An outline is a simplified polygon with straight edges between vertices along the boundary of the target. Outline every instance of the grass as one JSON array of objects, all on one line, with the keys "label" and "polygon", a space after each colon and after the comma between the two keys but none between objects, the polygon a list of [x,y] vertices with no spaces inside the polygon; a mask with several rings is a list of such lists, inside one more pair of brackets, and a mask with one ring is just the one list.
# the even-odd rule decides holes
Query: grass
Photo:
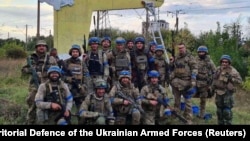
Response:
[{"label": "grass", "polygon": [[[0,82],[0,125],[12,124],[13,125],[24,124],[27,111],[27,106],[25,100],[28,93],[28,77],[21,75],[21,68],[25,63],[25,59],[14,60],[10,59],[0,59],[0,72],[1,70],[0,77],[1,81]],[[245,91],[239,88],[234,96],[235,98],[235,105],[233,109],[233,124],[242,125],[250,125],[250,106],[248,106],[250,102],[250,95]],[[194,124],[203,125],[203,124],[208,125],[213,125],[217,124],[216,109],[214,98],[212,98],[207,100],[207,112],[212,114],[212,119],[208,120],[205,120],[194,117]],[[199,106],[199,98],[193,98],[192,100],[193,104]],[[170,124],[182,124],[178,120],[170,119]],[[75,116],[72,116],[72,124],[77,124],[77,120]],[[173,105],[173,101],[169,104]],[[73,112],[75,112],[75,108],[73,108]],[[173,96],[169,94],[170,97]]]}]

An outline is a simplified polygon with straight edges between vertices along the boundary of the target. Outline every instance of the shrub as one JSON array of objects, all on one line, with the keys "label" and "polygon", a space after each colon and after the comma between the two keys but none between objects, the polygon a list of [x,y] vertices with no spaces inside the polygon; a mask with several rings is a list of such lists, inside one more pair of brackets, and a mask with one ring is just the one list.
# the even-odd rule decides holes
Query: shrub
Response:
[{"label": "shrub", "polygon": [[18,47],[12,47],[14,48],[10,48],[6,49],[6,57],[16,59],[23,58],[27,57],[27,54],[22,48]]}]

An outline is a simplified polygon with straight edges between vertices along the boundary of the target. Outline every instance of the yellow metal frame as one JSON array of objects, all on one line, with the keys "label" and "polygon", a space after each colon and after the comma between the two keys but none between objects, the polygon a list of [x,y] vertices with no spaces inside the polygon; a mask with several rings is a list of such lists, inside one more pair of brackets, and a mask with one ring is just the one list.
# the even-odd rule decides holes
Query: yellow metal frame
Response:
[{"label": "yellow metal frame", "polygon": [[[59,11],[54,10],[54,47],[57,48],[59,53],[67,53],[70,48],[72,44],[76,44],[81,45],[83,44],[83,39],[84,35],[86,36],[86,40],[88,40],[88,36],[90,31],[90,26],[92,18],[92,14],[94,11],[103,10],[110,10],[133,9],[144,8],[144,5],[142,4],[142,0],[75,0],[73,6],[66,6],[62,7]],[[148,0],[148,2],[154,2],[155,7],[159,7],[163,4],[164,0]]]}]

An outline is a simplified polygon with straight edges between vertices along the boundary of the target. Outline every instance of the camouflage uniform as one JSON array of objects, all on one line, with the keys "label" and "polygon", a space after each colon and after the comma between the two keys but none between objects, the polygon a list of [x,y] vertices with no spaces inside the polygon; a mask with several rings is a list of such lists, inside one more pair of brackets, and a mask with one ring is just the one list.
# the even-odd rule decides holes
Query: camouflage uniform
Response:
[{"label": "camouflage uniform", "polygon": [[[65,125],[70,124],[70,113],[73,103],[73,98],[66,83],[65,83],[61,80],[60,79],[61,71],[59,67],[57,66],[53,66],[49,68],[48,73],[49,80],[48,80],[40,85],[37,93],[35,97],[35,101],[37,108],[37,124],[56,125],[54,124],[61,125]],[[59,73],[57,80],[52,80],[51,78],[53,74],[50,73],[55,72]],[[53,104],[57,104],[59,105],[56,105],[61,107],[61,109],[53,109],[52,103]],[[66,116],[65,112],[67,112],[68,116]]]},{"label": "camouflage uniform", "polygon": [[153,41],[149,42],[149,49],[147,55],[149,67],[149,70],[147,71],[155,70],[154,63],[155,55],[155,51],[157,47],[157,43]]},{"label": "camouflage uniform", "polygon": [[[30,78],[28,91],[29,91],[28,95],[26,99],[26,100],[28,107],[27,117],[26,124],[35,124],[36,116],[36,108],[34,100],[36,94],[38,89],[39,85],[47,80],[47,72],[48,68],[52,65],[57,65],[57,62],[53,56],[51,56],[46,52],[48,48],[48,47],[45,41],[43,40],[39,40],[36,45],[36,52],[31,54],[27,59],[27,63],[22,69],[22,73],[26,74],[30,74],[32,75]],[[39,46],[45,46],[47,49],[43,49]]]},{"label": "camouflage uniform", "polygon": [[214,75],[213,85],[213,89],[216,95],[215,99],[215,103],[217,108],[217,116],[218,124],[221,125],[231,125],[232,123],[233,116],[232,109],[234,105],[234,102],[233,95],[236,91],[236,85],[242,83],[242,79],[238,71],[232,66],[231,65],[231,57],[228,55],[222,55],[220,60],[221,66],[217,67],[216,71]]},{"label": "camouflage uniform", "polygon": [[[102,79],[97,79],[95,83],[95,93],[91,93],[91,94],[87,96],[81,105],[79,112],[79,116],[83,118],[85,122],[85,124],[90,125],[106,125],[106,124],[110,125],[114,124],[114,120],[113,111],[110,100],[107,93],[106,92],[108,87],[106,81]],[[103,91],[101,90],[102,88],[103,90]]]},{"label": "camouflage uniform", "polygon": [[[167,106],[169,99],[168,100],[166,89],[159,84],[158,85],[159,76],[160,76],[158,72],[154,70],[153,70],[148,73],[148,77],[150,80],[149,84],[145,85],[141,90],[140,94],[142,98],[141,103],[142,101],[142,107],[145,113],[143,114],[142,119],[142,124],[145,125],[153,125],[157,124],[154,122],[156,121],[158,125],[164,117],[166,116],[159,113],[163,113],[164,109],[168,107]],[[151,101],[156,102],[155,105],[151,103],[153,102]],[[155,80],[152,79],[157,79],[157,81]],[[161,107],[162,105],[163,107],[163,108]]]},{"label": "camouflage uniform", "polygon": [[[169,63],[167,63],[164,57],[164,52],[163,47],[162,45],[158,45],[155,50],[155,54],[153,58],[154,58],[153,65],[151,66],[153,70],[157,70],[160,74],[159,79],[159,84],[161,84],[164,88],[169,84]],[[157,53],[160,52],[162,53]],[[166,84],[167,82],[167,85]]]},{"label": "camouflage uniform", "polygon": [[[178,45],[179,51],[179,55],[176,56],[174,62],[171,62],[170,65],[172,71],[170,75],[170,79],[172,88],[173,88],[174,100],[175,100],[174,107],[176,112],[180,112],[181,95],[182,96],[183,96],[185,101],[185,105],[184,116],[188,121],[188,124],[192,124],[193,113],[192,112],[192,104],[191,99],[194,94],[195,94],[196,84],[196,76],[198,71],[198,67],[197,63],[195,59],[191,54],[189,51],[188,53],[184,44],[180,44]],[[180,54],[180,50],[182,51]]]},{"label": "camouflage uniform", "polygon": [[102,40],[101,41],[102,50],[101,48],[102,53],[105,53],[106,54],[109,67],[109,75],[107,79],[108,85],[108,90],[112,89],[111,88],[112,82],[112,77],[113,77],[111,65],[112,60],[111,59],[112,55],[111,51],[112,52],[111,42],[111,38],[107,36],[105,38],[104,36]]},{"label": "camouflage uniform", "polygon": [[[82,102],[87,95],[93,89],[89,89],[92,84],[91,78],[90,78],[88,69],[84,61],[81,60],[79,56],[81,56],[81,52],[80,47],[79,45],[72,45],[71,49],[69,51],[69,55],[71,55],[71,57],[65,60],[64,59],[64,64],[62,69],[64,72],[63,80],[68,84],[70,90],[73,95],[74,102],[77,110],[78,111]],[[78,54],[76,53],[73,54],[74,51],[78,51]]]},{"label": "camouflage uniform", "polygon": [[[133,84],[131,82],[131,74],[129,71],[125,70],[120,72],[119,79],[118,83],[114,85],[109,93],[109,94],[111,101],[112,107],[113,107],[116,119],[115,121],[115,125],[123,125],[127,124],[138,125],[140,124],[141,113],[140,113],[139,109],[138,109],[134,107],[136,106],[131,103],[135,103],[139,105],[140,106],[139,92],[138,88],[135,88]],[[125,99],[118,95],[121,93],[129,99]],[[124,84],[126,83],[123,82],[124,78],[128,83]],[[128,80],[125,79],[126,77]],[[131,101],[127,100],[130,99]]]},{"label": "camouflage uniform", "polygon": [[117,82],[119,77],[119,73],[123,70],[127,70],[131,72],[131,60],[130,55],[125,49],[125,42],[126,42],[124,38],[120,37],[118,37],[115,42],[116,42],[116,49],[113,49],[112,52],[110,52],[109,56],[111,56],[111,65],[113,77],[112,78],[112,85],[111,87],[115,85]]},{"label": "camouflage uniform", "polygon": [[[84,61],[86,61],[87,67],[89,71],[90,76],[94,84],[97,79],[104,79],[106,82],[109,76],[109,66],[106,53],[105,54],[102,50],[98,50],[98,47],[100,43],[99,40],[99,38],[95,37],[91,37],[88,44],[91,46],[91,50],[87,52],[87,59]],[[92,87],[92,93],[94,90],[93,85]]]},{"label": "camouflage uniform", "polygon": [[[208,97],[208,92],[210,92],[211,91],[212,77],[215,71],[216,67],[214,63],[208,54],[208,50],[206,46],[201,46],[197,48],[198,55],[196,58],[197,63],[198,65],[197,84],[197,93],[194,97],[200,98],[200,112],[199,116],[200,118],[204,118],[205,110],[206,112],[206,100],[207,98],[211,98],[211,96]],[[203,52],[205,53],[202,53]]]},{"label": "camouflage uniform", "polygon": [[147,73],[149,68],[148,63],[148,58],[147,54],[145,50],[145,39],[142,37],[136,37],[135,40],[135,56],[132,63],[133,64],[132,69],[133,67],[133,73],[131,73],[136,75],[132,76],[132,82],[134,83],[135,87],[138,87],[139,91],[140,91],[143,86],[147,84]]}]

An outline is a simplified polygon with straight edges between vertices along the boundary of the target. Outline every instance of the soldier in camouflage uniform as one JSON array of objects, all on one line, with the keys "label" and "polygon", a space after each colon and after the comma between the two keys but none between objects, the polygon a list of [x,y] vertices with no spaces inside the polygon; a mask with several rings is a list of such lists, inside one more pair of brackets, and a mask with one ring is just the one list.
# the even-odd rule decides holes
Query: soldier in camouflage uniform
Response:
[{"label": "soldier in camouflage uniform", "polygon": [[236,85],[240,84],[242,83],[242,79],[238,71],[231,65],[232,63],[231,57],[228,55],[222,55],[220,59],[220,66],[216,68],[216,71],[214,75],[213,84],[213,90],[216,95],[215,99],[215,103],[217,108],[217,112],[216,110],[218,123],[220,125],[231,125],[232,123],[233,116],[232,109],[234,105],[234,102],[233,95],[236,91]]},{"label": "soldier in camouflage uniform", "polygon": [[88,69],[85,63],[85,62],[80,59],[81,53],[82,55],[81,49],[79,45],[73,44],[70,49],[69,52],[69,54],[71,57],[65,60],[64,61],[63,67],[62,69],[64,72],[63,80],[67,83],[72,94],[73,95],[74,103],[76,107],[77,111],[78,111],[82,102],[89,92],[93,90],[91,89],[89,89],[92,81],[91,80]]},{"label": "soldier in camouflage uniform", "polygon": [[26,124],[35,124],[36,116],[36,108],[34,100],[36,94],[38,89],[39,85],[47,80],[47,72],[48,68],[52,65],[57,65],[57,63],[56,59],[52,56],[50,56],[47,52],[48,47],[46,42],[43,40],[38,40],[35,47],[35,53],[32,53],[27,59],[27,63],[22,69],[22,73],[26,74],[30,74],[32,75],[29,82],[29,92],[27,97],[26,100],[28,107],[27,117]]},{"label": "soldier in camouflage uniform", "polygon": [[133,70],[132,71],[137,75],[133,76],[132,81],[134,83],[135,87],[138,87],[139,91],[140,91],[143,86],[147,84],[147,73],[149,68],[148,63],[148,59],[147,54],[145,50],[145,38],[143,37],[136,37],[134,41],[135,47],[135,57],[132,61],[133,67],[132,65]]},{"label": "soldier in camouflage uniform", "polygon": [[35,97],[35,101],[37,108],[37,124],[48,125],[56,125],[54,124],[61,125],[66,125],[70,124],[70,112],[72,108],[73,102],[73,97],[70,92],[67,84],[63,82],[60,78],[61,78],[61,69],[57,66],[51,66],[48,71],[47,74],[49,79],[45,82],[40,85],[37,93]]},{"label": "soldier in camouflage uniform", "polygon": [[192,104],[191,100],[192,96],[196,93],[197,88],[196,87],[196,76],[198,72],[198,66],[194,56],[189,52],[188,52],[184,43],[179,43],[181,44],[178,44],[179,53],[175,58],[174,60],[170,61],[170,68],[171,72],[170,77],[170,83],[173,89],[174,99],[175,100],[174,107],[176,112],[180,112],[180,111],[181,96],[183,96],[185,101],[185,105],[184,116],[186,118],[188,122],[187,124],[192,124],[193,113],[192,110]]},{"label": "soldier in camouflage uniform", "polygon": [[[109,76],[109,66],[107,56],[107,54],[101,50],[98,49],[100,42],[98,37],[91,37],[88,42],[88,46],[89,45],[91,49],[87,52],[87,57],[85,61],[87,65],[88,70],[91,78],[92,78],[93,84],[94,84],[97,79],[104,79],[106,82]],[[94,90],[94,85],[92,85],[91,92],[95,91]]]},{"label": "soldier in camouflage uniform", "polygon": [[148,71],[155,70],[154,66],[155,52],[157,47],[157,43],[153,41],[149,42],[149,47],[147,55],[149,67]]},{"label": "soldier in camouflage uniform", "polygon": [[109,67],[109,75],[107,79],[108,87],[109,87],[108,89],[112,88],[110,87],[112,84],[112,79],[113,75],[112,72],[112,68],[110,67],[111,65],[112,60],[111,59],[112,50],[111,43],[111,38],[108,36],[104,36],[106,37],[103,37],[101,41],[101,45],[102,49],[101,49],[103,53],[106,53],[108,63]]},{"label": "soldier in camouflage uniform", "polygon": [[115,118],[116,116],[115,125],[124,125],[126,124],[139,125],[140,123],[141,114],[139,110],[141,103],[139,97],[139,92],[138,88],[135,88],[133,84],[132,82],[131,84],[131,74],[129,71],[125,70],[122,70],[119,75],[119,79],[118,83],[114,85],[109,93],[109,94],[111,101],[112,106],[115,112]]},{"label": "soldier in camouflage uniform", "polygon": [[88,95],[85,99],[81,105],[79,112],[79,116],[83,118],[84,118],[85,124],[90,125],[113,125],[114,123],[114,119],[112,106],[110,100],[107,93],[108,87],[107,83],[105,80],[101,79],[97,79],[95,82],[95,92]]},{"label": "soldier in camouflage uniform", "polygon": [[125,45],[126,41],[125,39],[121,37],[117,37],[115,41],[116,45],[116,48],[112,50],[112,51],[109,56],[111,56],[111,65],[113,77],[112,78],[112,85],[111,87],[115,85],[118,82],[119,74],[122,70],[127,70],[131,72],[131,60],[130,55],[125,49]]},{"label": "soldier in camouflage uniform", "polygon": [[212,83],[212,77],[215,71],[216,67],[214,63],[208,54],[208,48],[205,46],[199,46],[197,50],[198,56],[196,56],[196,60],[198,65],[197,84],[197,93],[194,97],[200,98],[200,111],[199,116],[200,118],[204,118],[204,116],[206,109],[206,102],[207,98],[211,98],[211,95],[208,96],[208,92],[210,92]]},{"label": "soldier in camouflage uniform", "polygon": [[156,121],[158,125],[164,117],[163,116],[165,115],[160,115],[160,111],[163,110],[161,107],[162,105],[164,109],[167,108],[168,106],[167,107],[169,100],[167,94],[166,89],[159,84],[159,79],[160,75],[158,71],[154,70],[151,70],[148,74],[149,83],[142,88],[140,94],[142,98],[141,102],[142,108],[143,108],[145,113],[143,114],[142,119],[142,124],[145,125],[153,125],[157,124],[155,123]]},{"label": "soldier in camouflage uniform", "polygon": [[[151,58],[152,64],[152,69],[158,71],[160,75],[159,80],[159,84],[161,84],[164,88],[169,84],[169,64],[165,61],[164,52],[164,47],[161,45],[157,45],[156,49],[155,50],[155,55],[153,57],[153,62]],[[167,85],[166,84],[167,82]]]}]

